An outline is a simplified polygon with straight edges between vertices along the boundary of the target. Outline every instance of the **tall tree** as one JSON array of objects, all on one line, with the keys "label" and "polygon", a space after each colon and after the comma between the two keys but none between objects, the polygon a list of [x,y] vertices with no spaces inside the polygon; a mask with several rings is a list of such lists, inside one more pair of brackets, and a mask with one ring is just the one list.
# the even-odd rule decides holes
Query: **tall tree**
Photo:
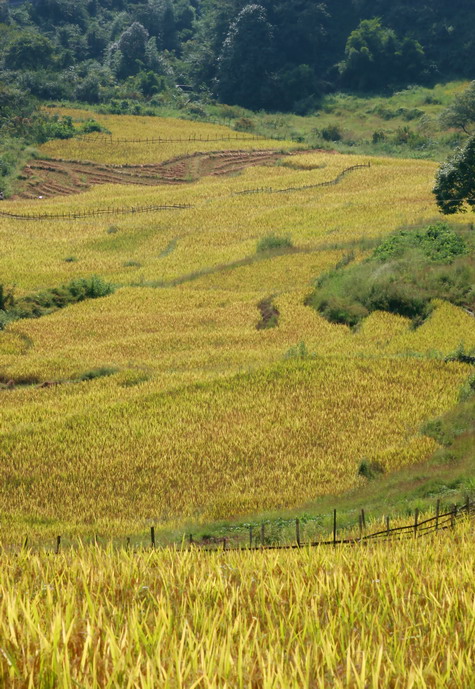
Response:
[{"label": "tall tree", "polygon": [[440,210],[445,214],[454,214],[458,212],[465,212],[467,203],[475,212],[475,135],[468,140],[467,144],[439,168],[436,178],[436,183],[433,191]]},{"label": "tall tree", "polygon": [[273,56],[273,30],[267,19],[267,13],[261,5],[251,4],[244,7],[230,27],[228,34],[224,42],[218,65],[217,92],[219,99],[228,104],[237,104],[253,109],[258,109],[265,106],[268,94]]}]

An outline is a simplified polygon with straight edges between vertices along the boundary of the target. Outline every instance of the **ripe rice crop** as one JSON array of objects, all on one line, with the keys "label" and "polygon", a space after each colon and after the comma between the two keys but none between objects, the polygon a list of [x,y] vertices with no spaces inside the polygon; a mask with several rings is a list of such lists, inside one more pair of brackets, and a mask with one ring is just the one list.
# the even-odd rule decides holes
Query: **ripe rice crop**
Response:
[{"label": "ripe rice crop", "polygon": [[8,689],[60,687],[162,689],[216,689],[224,687],[272,689],[352,689],[392,687],[396,689],[463,688],[475,683],[475,626],[473,587],[474,554],[472,525],[460,526],[457,531],[426,539],[351,549],[319,549],[281,552],[206,554],[168,550],[138,553],[90,548],[58,555],[25,553],[13,556],[3,552],[0,576],[0,678]]},{"label": "ripe rice crop", "polygon": [[[254,167],[235,177],[205,178],[189,186],[146,187],[105,185],[68,198],[4,201],[1,209],[21,213],[55,213],[169,204],[191,204],[190,209],[70,220],[19,221],[0,216],[0,284],[14,286],[17,297],[95,274],[117,286],[115,295],[81,303],[36,320],[19,320],[0,333],[0,381],[17,383],[16,388],[0,389],[0,508],[3,538],[62,531],[89,533],[93,529],[116,535],[144,529],[152,519],[163,525],[235,516],[262,509],[296,506],[321,495],[344,491],[359,486],[358,467],[363,457],[377,460],[389,471],[427,459],[437,444],[419,432],[422,423],[454,406],[470,368],[462,364],[444,364],[442,358],[463,343],[468,349],[475,344],[473,317],[454,307],[439,303],[428,321],[414,332],[405,319],[375,312],[357,332],[329,323],[303,303],[315,279],[353,251],[357,261],[367,255],[367,243],[402,226],[429,220],[437,213],[431,192],[434,163],[381,159],[344,177],[338,185],[317,189],[299,188],[337,178],[348,167],[369,162],[367,157],[313,153],[292,158],[293,166]],[[275,328],[258,329],[260,301],[270,299],[278,311]],[[278,251],[258,252],[259,242],[269,236],[289,237],[289,245]],[[111,118],[107,125],[123,138],[139,118]],[[170,123],[152,118],[143,126],[195,127],[195,123]],[[241,191],[291,188],[297,191],[240,195]],[[65,158],[80,141],[47,144],[62,147]],[[124,144],[113,150],[120,156],[139,155]]]},{"label": "ripe rice crop", "polygon": [[[153,379],[127,396],[120,392],[125,380],[112,377],[65,386],[58,393],[54,388],[30,390],[26,407],[24,390],[9,392],[11,402],[2,413],[5,433],[2,442],[0,509],[3,535],[19,534],[27,527],[33,534],[37,527],[28,519],[33,513],[40,530],[57,530],[58,519],[66,529],[80,532],[90,524],[107,534],[140,530],[151,521],[165,525],[187,520],[205,521],[274,508],[287,508],[327,494],[346,491],[359,485],[358,468],[362,458],[378,462],[388,471],[425,460],[437,446],[433,440],[420,434],[421,424],[449,409],[456,401],[459,388],[467,377],[467,367],[461,364],[396,358],[364,359],[332,356],[308,361],[289,361],[278,366],[169,392],[159,392]],[[183,360],[183,366],[205,369],[208,358],[199,355],[197,361]]]},{"label": "ripe rice crop", "polygon": [[[108,135],[94,133],[80,138],[51,141],[41,146],[41,152],[46,156],[71,160],[88,160],[101,163],[123,164],[156,163],[171,159],[177,156],[192,154],[198,151],[206,151],[252,149],[271,149],[296,148],[296,144],[289,141],[257,140],[254,135],[234,131],[224,126],[171,118],[140,116],[94,114],[94,118],[111,132],[112,142],[108,141]],[[62,116],[70,116],[77,121],[84,121],[91,117],[91,113],[77,109],[55,108],[54,112]],[[135,140],[160,139],[182,139],[184,140],[164,144],[160,143],[134,143]],[[115,138],[127,140],[131,143],[114,143]],[[197,139],[189,141],[185,139]]]}]

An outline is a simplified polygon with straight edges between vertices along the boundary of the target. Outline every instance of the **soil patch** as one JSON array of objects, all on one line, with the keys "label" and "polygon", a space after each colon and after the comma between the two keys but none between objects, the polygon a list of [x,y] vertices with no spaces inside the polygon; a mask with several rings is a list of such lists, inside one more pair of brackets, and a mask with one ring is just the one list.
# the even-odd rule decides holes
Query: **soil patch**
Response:
[{"label": "soil patch", "polygon": [[178,157],[160,164],[128,165],[117,165],[101,164],[84,161],[72,161],[57,159],[44,160],[38,159],[30,161],[23,170],[13,199],[38,199],[69,195],[79,193],[99,184],[132,184],[150,186],[169,184],[184,184],[194,182],[205,176],[223,176],[237,174],[247,167],[272,164],[285,156],[305,153],[301,151],[286,153],[269,150],[250,151],[242,150],[199,153]]}]

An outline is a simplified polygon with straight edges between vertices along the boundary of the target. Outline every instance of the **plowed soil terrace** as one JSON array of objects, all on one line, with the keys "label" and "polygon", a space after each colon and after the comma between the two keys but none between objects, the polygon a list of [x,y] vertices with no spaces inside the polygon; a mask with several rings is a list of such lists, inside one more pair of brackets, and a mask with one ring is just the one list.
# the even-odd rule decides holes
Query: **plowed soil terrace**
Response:
[{"label": "plowed soil terrace", "polygon": [[16,194],[13,198],[44,198],[68,195],[82,192],[94,185],[103,184],[131,184],[142,185],[183,184],[193,182],[205,176],[218,176],[235,174],[248,167],[272,163],[289,154],[270,150],[259,150],[255,151],[225,151],[209,153],[197,153],[176,158],[163,163],[136,165],[123,165],[101,164],[85,161],[72,161],[56,159],[47,160],[43,159],[32,160],[23,170]]}]

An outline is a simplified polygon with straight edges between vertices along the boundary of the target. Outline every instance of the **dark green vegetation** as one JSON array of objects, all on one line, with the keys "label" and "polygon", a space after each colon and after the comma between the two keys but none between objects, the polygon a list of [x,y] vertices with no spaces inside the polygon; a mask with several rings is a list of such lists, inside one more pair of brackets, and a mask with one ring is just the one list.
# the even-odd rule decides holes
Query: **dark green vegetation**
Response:
[{"label": "dark green vegetation", "polygon": [[8,290],[0,284],[0,330],[4,328],[9,322],[24,318],[37,318],[54,312],[69,305],[89,299],[93,299],[103,297],[113,293],[114,289],[110,284],[106,283],[100,278],[94,276],[90,278],[76,279],[65,285],[55,288],[47,289],[37,293],[16,299],[12,289]]},{"label": "dark green vegetation", "polygon": [[272,234],[266,236],[259,240],[256,249],[257,253],[261,253],[273,251],[278,251],[294,248],[290,237],[286,236],[277,236]]},{"label": "dark green vegetation", "polygon": [[336,88],[369,91],[398,88],[409,84],[471,77],[473,70],[475,6],[468,0],[460,0],[456,7],[448,0],[419,3],[408,0],[335,0],[317,3],[312,0],[261,0],[257,4],[239,0],[41,0],[23,2],[0,0],[0,81],[17,84],[23,91],[45,99],[108,103],[118,112],[148,101],[158,104],[166,93],[196,101],[211,95],[222,101],[255,109],[263,108],[304,112],[314,108],[323,94]]},{"label": "dark green vegetation", "polygon": [[350,254],[347,262],[319,278],[314,291],[306,302],[332,322],[356,326],[370,313],[377,310],[386,311],[412,319],[414,326],[420,325],[430,313],[432,299],[444,299],[471,311],[475,311],[475,240],[472,226],[464,228],[452,227],[445,223],[437,223],[424,228],[404,229],[383,240],[368,259],[360,263],[352,264]]},{"label": "dark green vegetation", "polygon": [[65,139],[94,131],[101,131],[102,127],[92,118],[78,127],[74,126],[71,117],[60,118],[56,115],[50,115],[44,111],[40,111],[37,101],[20,88],[4,84],[0,83],[0,195],[9,195],[11,179],[21,168],[28,158],[34,157],[35,152],[30,146],[43,143],[50,139]]},{"label": "dark green vegetation", "polygon": [[464,147],[460,149],[445,163],[438,170],[434,192],[439,207],[443,213],[448,215],[466,211],[466,204],[475,211],[475,136],[472,136],[467,142]]}]

